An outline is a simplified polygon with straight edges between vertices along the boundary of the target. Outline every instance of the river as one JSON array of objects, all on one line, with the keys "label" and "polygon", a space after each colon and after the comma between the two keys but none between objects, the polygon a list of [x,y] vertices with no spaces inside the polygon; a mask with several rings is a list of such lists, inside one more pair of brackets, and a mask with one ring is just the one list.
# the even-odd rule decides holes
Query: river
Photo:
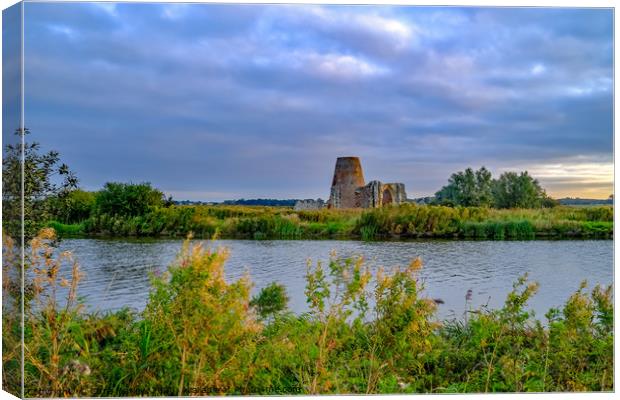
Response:
[{"label": "river", "polygon": [[[304,293],[306,266],[309,259],[314,262],[328,260],[331,251],[335,250],[338,256],[362,255],[373,272],[379,267],[405,266],[416,257],[421,257],[424,266],[419,275],[428,297],[442,300],[437,315],[441,318],[461,318],[466,308],[487,304],[493,308],[501,306],[516,279],[527,271],[530,280],[540,283],[540,290],[530,302],[530,307],[541,319],[550,307],[561,306],[578,287],[582,280],[587,280],[590,288],[597,284],[611,284],[613,280],[613,240],[576,241],[441,241],[437,240],[397,242],[321,241],[276,240],[272,241],[220,240],[210,245],[229,247],[230,257],[226,265],[226,274],[229,279],[235,279],[248,272],[254,284],[253,293],[275,280],[286,285],[290,298],[289,308],[298,313],[307,310]],[[149,289],[149,271],[162,272],[175,257],[182,244],[182,240],[135,240],[67,239],[62,241],[60,249],[73,251],[85,275],[80,284],[79,292],[90,311],[116,310],[126,306],[140,311],[146,305]],[[472,300],[467,304],[465,298],[468,289],[472,289]]]}]

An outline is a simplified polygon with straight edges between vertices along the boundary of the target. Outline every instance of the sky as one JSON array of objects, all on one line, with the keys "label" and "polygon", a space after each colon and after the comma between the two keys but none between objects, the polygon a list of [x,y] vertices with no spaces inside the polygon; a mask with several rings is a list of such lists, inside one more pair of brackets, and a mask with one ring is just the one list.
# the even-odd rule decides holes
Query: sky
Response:
[{"label": "sky", "polygon": [[25,117],[32,139],[60,152],[62,159],[76,172],[83,188],[96,191],[107,181],[150,182],[176,199],[215,201],[242,198],[327,198],[337,156],[360,156],[367,181],[404,182],[410,198],[431,195],[447,183],[449,175],[464,168],[486,166],[496,176],[508,170],[528,170],[553,197],[607,198],[613,191],[613,15],[611,9],[401,7],[372,6],[246,5],[99,3],[25,3]]}]

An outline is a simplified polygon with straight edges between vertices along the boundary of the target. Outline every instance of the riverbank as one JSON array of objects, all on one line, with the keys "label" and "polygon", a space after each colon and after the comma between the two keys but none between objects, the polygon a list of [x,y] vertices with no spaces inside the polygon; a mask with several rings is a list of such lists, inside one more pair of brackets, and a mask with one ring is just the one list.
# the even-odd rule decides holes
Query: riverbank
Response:
[{"label": "riverbank", "polygon": [[540,209],[516,209],[502,210],[473,207],[453,207],[405,204],[398,206],[367,210],[328,210],[298,211],[284,207],[219,206],[175,206],[154,208],[144,215],[132,217],[122,217],[106,214],[95,214],[77,224],[64,224],[54,221],[49,221],[48,226],[54,228],[62,237],[185,237],[190,233],[199,238],[219,237],[229,239],[329,239],[374,240],[428,238],[461,239],[547,239],[592,238],[611,239],[613,235],[613,206],[580,207],[563,206]]}]

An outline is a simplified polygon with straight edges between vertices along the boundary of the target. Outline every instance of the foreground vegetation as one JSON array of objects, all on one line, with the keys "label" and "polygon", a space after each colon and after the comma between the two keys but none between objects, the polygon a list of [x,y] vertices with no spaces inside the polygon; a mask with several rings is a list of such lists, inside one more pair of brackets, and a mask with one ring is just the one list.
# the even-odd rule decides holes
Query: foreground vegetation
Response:
[{"label": "foreground vegetation", "polygon": [[[54,231],[48,228],[31,241],[26,265],[32,280],[27,286],[25,345],[25,393],[26,397],[243,394],[406,393],[557,391],[613,391],[613,309],[611,287],[586,290],[585,282],[560,308],[548,311],[544,324],[527,311],[527,301],[536,293],[537,285],[520,278],[500,310],[472,309],[460,320],[439,322],[435,317],[436,303],[424,296],[424,289],[416,276],[422,262],[415,260],[405,268],[381,271],[372,277],[362,259],[340,259],[334,254],[327,265],[309,263],[306,278],[306,294],[310,312],[296,316],[286,310],[286,293],[280,284],[270,285],[251,300],[251,282],[248,276],[233,282],[225,281],[224,267],[228,254],[225,249],[213,250],[186,242],[178,257],[165,274],[152,277],[152,290],[144,312],[127,310],[104,314],[85,314],[79,301],[79,266],[69,253],[56,254],[53,249]],[[19,314],[5,311],[18,307],[19,288],[11,278],[20,266],[13,242],[5,235],[3,265],[3,383],[6,390],[19,394]]]},{"label": "foreground vegetation", "polygon": [[495,209],[483,207],[453,207],[426,205],[406,204],[379,209],[365,210],[331,210],[295,211],[288,207],[211,206],[202,205],[192,206],[149,206],[144,212],[136,214],[113,212],[92,206],[92,211],[83,212],[81,218],[50,221],[47,225],[57,230],[61,236],[171,236],[184,237],[191,232],[198,237],[208,238],[216,234],[223,238],[252,239],[360,239],[365,240],[386,239],[438,238],[495,239],[574,238],[611,238],[613,234],[613,208],[609,206],[587,207],[578,208],[565,206],[535,209]]}]

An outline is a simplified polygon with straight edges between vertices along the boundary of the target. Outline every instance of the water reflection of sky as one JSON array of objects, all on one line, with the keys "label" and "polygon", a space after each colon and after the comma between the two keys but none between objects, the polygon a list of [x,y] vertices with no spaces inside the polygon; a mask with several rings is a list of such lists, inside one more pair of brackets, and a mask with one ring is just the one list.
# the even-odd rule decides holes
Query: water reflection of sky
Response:
[{"label": "water reflection of sky", "polygon": [[[253,280],[255,292],[273,281],[285,283],[290,297],[290,308],[297,313],[307,310],[304,292],[307,262],[327,261],[332,250],[342,257],[362,255],[373,273],[382,266],[388,270],[395,266],[406,266],[416,257],[421,257],[424,264],[419,276],[425,287],[425,292],[428,297],[444,300],[437,310],[440,318],[461,317],[467,306],[476,307],[488,303],[489,307],[499,307],[519,276],[527,272],[530,279],[540,284],[540,290],[530,302],[531,307],[541,319],[549,308],[559,306],[577,289],[582,280],[587,280],[590,288],[597,284],[610,284],[613,280],[613,241],[426,241],[404,242],[306,241],[254,241],[220,240],[218,244],[230,248],[230,257],[225,268],[229,279],[239,278],[247,271]],[[180,250],[181,240],[120,241],[115,240],[75,239],[62,241],[61,249],[73,251],[85,275],[80,286],[80,294],[84,299],[89,310],[114,310],[126,306],[140,310],[146,304],[149,288],[149,272],[162,272]],[[472,289],[472,300],[467,304],[465,297],[468,289]]]}]

